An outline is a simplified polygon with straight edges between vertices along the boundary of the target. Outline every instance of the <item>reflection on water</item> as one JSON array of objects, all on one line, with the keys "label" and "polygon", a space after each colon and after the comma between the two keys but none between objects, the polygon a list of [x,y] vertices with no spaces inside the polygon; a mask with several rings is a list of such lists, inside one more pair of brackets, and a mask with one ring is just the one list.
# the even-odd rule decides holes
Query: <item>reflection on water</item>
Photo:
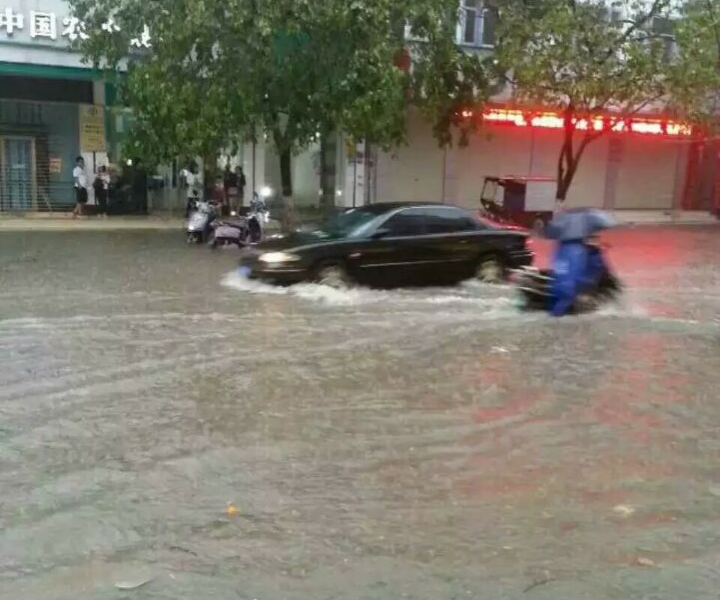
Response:
[{"label": "reflection on water", "polygon": [[[539,598],[715,598],[720,580],[720,530],[715,517],[720,507],[720,414],[717,409],[720,275],[716,229],[646,229],[615,233],[611,258],[630,288],[624,303],[596,315],[559,321],[516,311],[510,289],[469,285],[453,289],[382,291],[338,291],[310,285],[281,291],[234,276],[234,253],[184,247],[182,237],[170,234],[2,234],[0,242],[0,598],[56,599],[173,598],[344,599],[517,598],[526,593]],[[240,509],[237,515],[227,514],[228,502]]]}]

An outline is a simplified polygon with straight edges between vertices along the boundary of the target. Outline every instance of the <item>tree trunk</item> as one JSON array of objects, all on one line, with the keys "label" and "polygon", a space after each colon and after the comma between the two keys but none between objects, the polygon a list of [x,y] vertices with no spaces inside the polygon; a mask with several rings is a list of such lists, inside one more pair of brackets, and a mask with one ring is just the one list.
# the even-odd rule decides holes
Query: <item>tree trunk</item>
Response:
[{"label": "tree trunk", "polygon": [[566,201],[568,192],[574,173],[568,177],[572,170],[573,158],[573,140],[575,131],[574,114],[574,109],[571,102],[565,110],[563,114],[564,123],[563,134],[564,134],[561,152],[558,160],[557,173],[556,205],[561,206]]},{"label": "tree trunk", "polygon": [[559,205],[563,205],[567,199],[568,193],[576,174],[581,152],[574,156],[571,155],[572,150],[566,149],[561,153],[560,162],[558,171],[559,175],[557,183],[556,200]]},{"label": "tree trunk", "polygon": [[587,147],[596,137],[586,134],[576,149],[574,147],[572,137],[574,134],[574,129],[568,136],[567,132],[558,161],[556,199],[556,209],[564,204],[567,198],[568,193],[578,169],[581,159]]},{"label": "tree trunk", "polygon": [[278,149],[280,161],[280,171],[283,203],[282,226],[282,230],[286,233],[293,231],[296,226],[294,201],[293,197],[292,174],[292,154],[290,148]]},{"label": "tree trunk", "polygon": [[563,145],[558,161],[556,189],[556,204],[563,204],[566,199],[568,189],[565,182],[565,158],[567,150],[565,143]]},{"label": "tree trunk", "polygon": [[202,156],[203,164],[203,171],[204,192],[205,190],[204,198],[212,198],[214,195],[217,172],[217,153],[212,153],[212,152]]},{"label": "tree trunk", "polygon": [[334,148],[335,150],[335,145],[331,143],[330,135],[322,134],[320,142],[320,178],[321,200],[321,209],[324,216],[327,217],[331,216],[335,210],[335,165],[330,163],[329,159],[329,155]]}]

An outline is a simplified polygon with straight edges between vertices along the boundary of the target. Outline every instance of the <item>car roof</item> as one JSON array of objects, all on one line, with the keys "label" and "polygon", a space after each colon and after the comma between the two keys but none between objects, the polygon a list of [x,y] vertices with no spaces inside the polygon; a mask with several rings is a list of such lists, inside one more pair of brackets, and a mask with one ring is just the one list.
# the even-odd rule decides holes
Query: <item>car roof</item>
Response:
[{"label": "car roof", "polygon": [[361,210],[374,213],[379,215],[405,208],[441,207],[465,210],[460,207],[454,205],[441,203],[442,202],[381,202],[379,203],[371,204],[358,207],[354,210]]},{"label": "car roof", "polygon": [[365,205],[359,207],[345,209],[348,210],[360,210],[372,213],[377,217],[391,213],[406,208],[422,208],[427,207],[448,208],[458,210],[483,223],[491,229],[502,231],[519,232],[525,232],[524,228],[515,225],[499,223],[486,218],[480,217],[470,209],[464,208],[456,205],[437,202],[380,202],[380,203]]}]

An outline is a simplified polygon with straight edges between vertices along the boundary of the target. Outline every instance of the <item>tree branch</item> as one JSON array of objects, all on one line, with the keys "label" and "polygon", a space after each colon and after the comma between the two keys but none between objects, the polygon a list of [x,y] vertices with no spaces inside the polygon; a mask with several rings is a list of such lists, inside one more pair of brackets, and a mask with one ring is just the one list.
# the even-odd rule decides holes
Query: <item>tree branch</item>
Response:
[{"label": "tree branch", "polygon": [[648,12],[640,16],[640,18],[632,21],[630,25],[623,33],[617,41],[614,48],[609,49],[608,51],[597,64],[601,65],[611,58],[616,48],[621,46],[629,40],[635,32],[649,22],[661,9],[666,7],[669,3],[669,0],[654,0],[653,4]]},{"label": "tree branch", "polygon": [[717,16],[714,9],[712,0],[706,0],[706,7],[712,18],[713,24],[712,28],[716,43],[718,56],[718,67],[720,70],[720,28],[718,25],[718,21]]}]

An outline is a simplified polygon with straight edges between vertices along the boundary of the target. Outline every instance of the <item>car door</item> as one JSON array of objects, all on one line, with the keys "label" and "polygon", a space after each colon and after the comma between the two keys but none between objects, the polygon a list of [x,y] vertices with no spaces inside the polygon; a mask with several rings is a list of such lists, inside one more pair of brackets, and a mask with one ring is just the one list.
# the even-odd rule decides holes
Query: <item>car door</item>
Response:
[{"label": "car door", "polygon": [[356,257],[359,278],[376,285],[412,285],[418,283],[423,271],[429,259],[425,242],[425,218],[420,208],[406,208],[391,214],[385,221],[378,224],[376,235],[366,241]]},{"label": "car door", "polygon": [[428,265],[432,271],[433,278],[440,280],[458,280],[469,277],[479,256],[478,251],[478,238],[485,227],[482,223],[463,210],[453,206],[436,206],[423,209],[426,224],[425,249],[425,254],[428,258]]}]

